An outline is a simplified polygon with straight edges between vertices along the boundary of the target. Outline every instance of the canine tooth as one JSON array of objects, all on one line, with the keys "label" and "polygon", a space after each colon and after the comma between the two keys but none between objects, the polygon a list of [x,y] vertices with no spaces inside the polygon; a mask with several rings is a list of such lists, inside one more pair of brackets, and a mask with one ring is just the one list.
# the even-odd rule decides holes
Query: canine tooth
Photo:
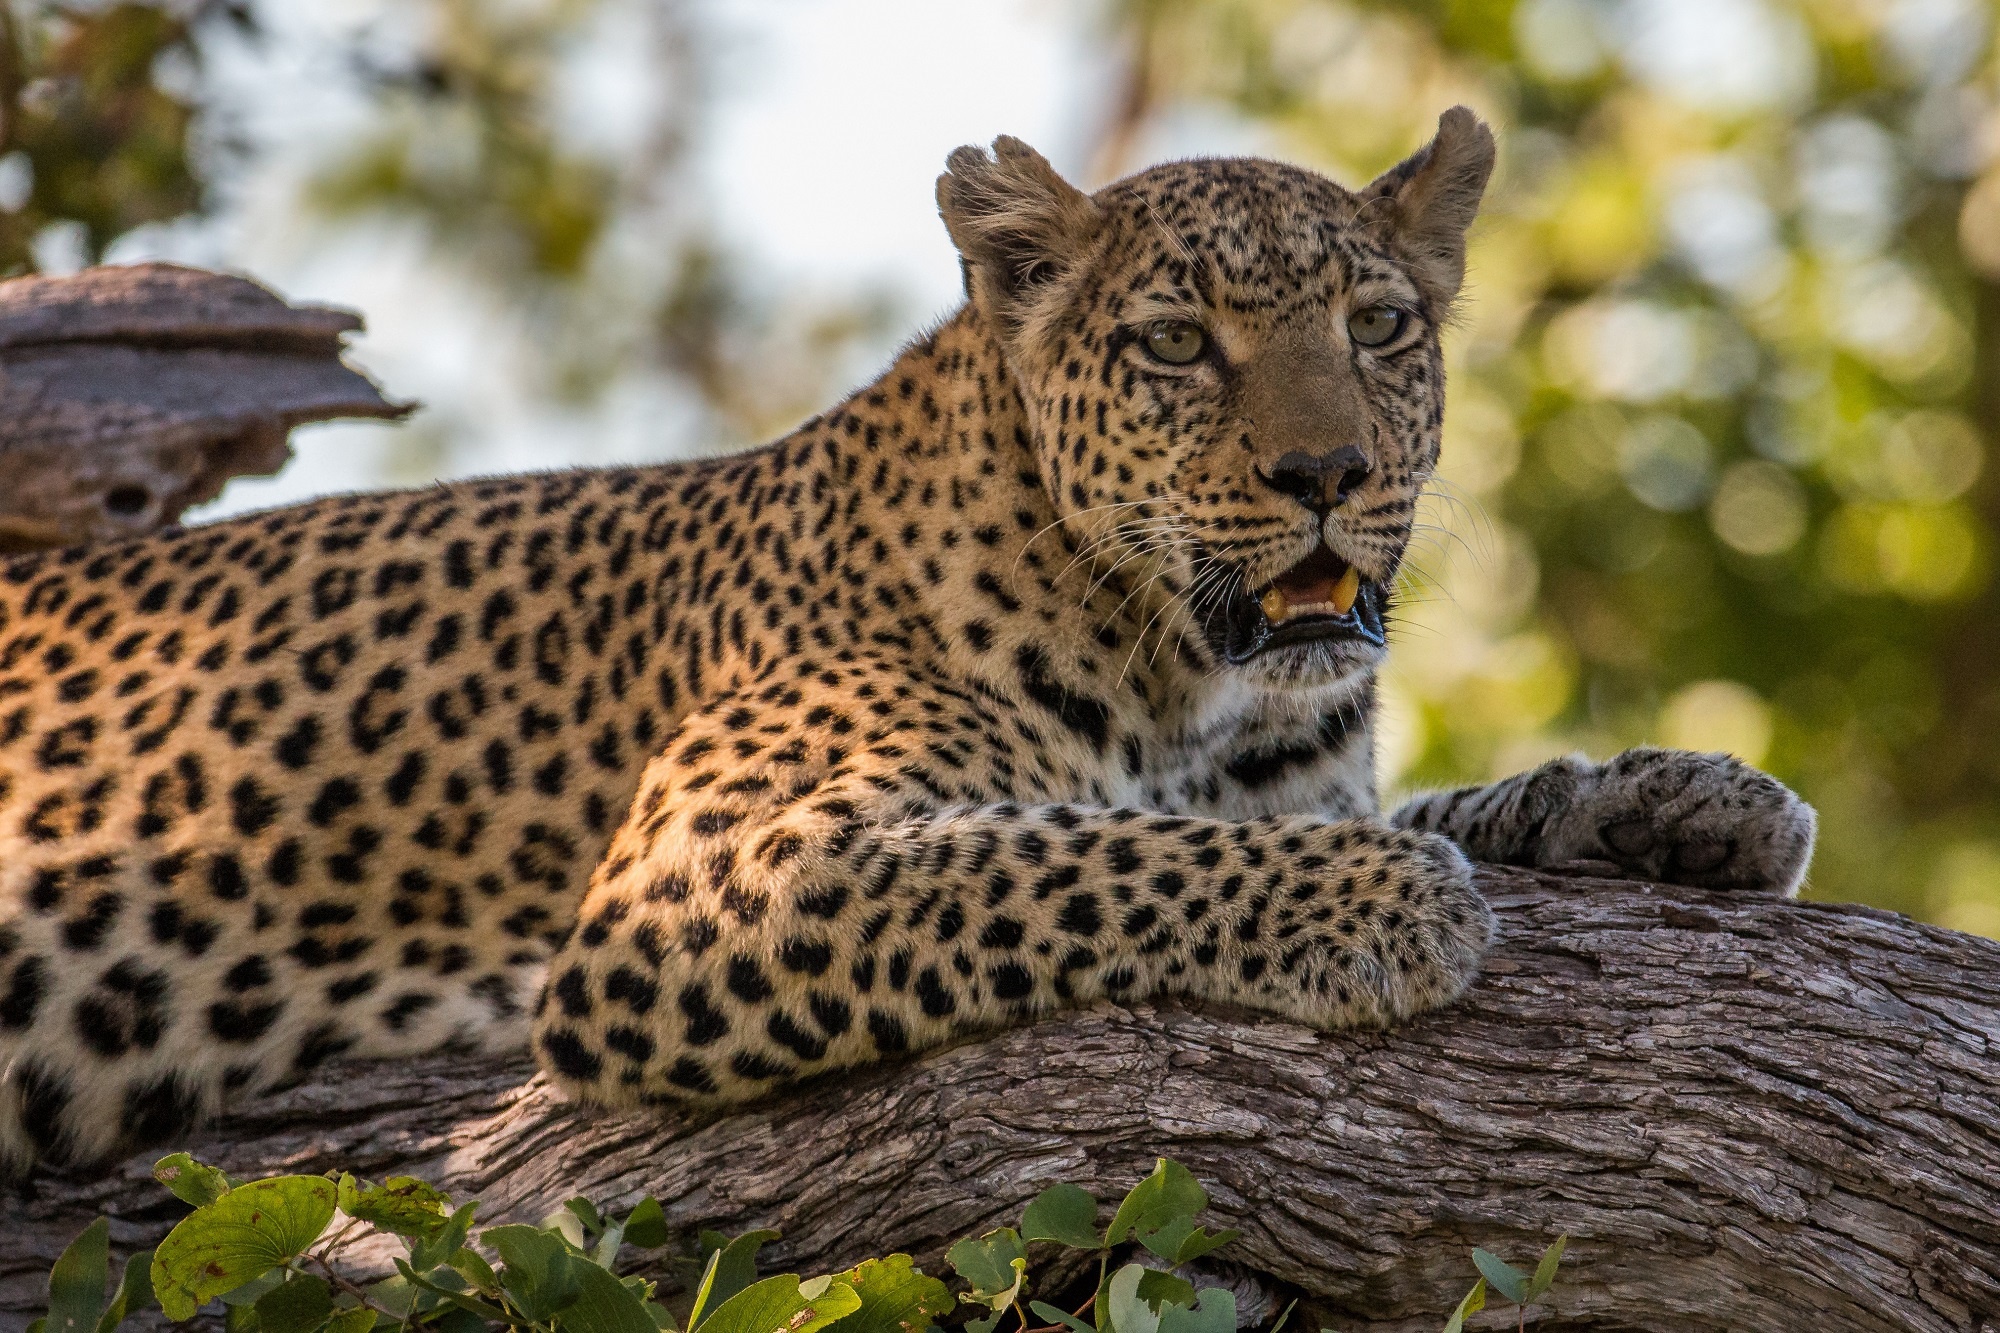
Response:
[{"label": "canine tooth", "polygon": [[1350,565],[1336,585],[1332,597],[1332,601],[1336,614],[1344,616],[1351,611],[1358,597],[1360,581],[1357,569]]},{"label": "canine tooth", "polygon": [[1266,592],[1260,600],[1260,606],[1267,618],[1273,623],[1278,623],[1286,619],[1289,609],[1286,597],[1281,591],[1274,587]]}]

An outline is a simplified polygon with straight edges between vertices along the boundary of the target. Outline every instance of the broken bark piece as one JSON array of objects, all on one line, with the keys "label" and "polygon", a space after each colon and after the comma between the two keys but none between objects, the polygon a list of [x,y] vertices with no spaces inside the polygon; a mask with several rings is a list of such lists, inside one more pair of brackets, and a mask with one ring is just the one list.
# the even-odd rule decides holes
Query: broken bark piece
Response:
[{"label": "broken bark piece", "polygon": [[293,306],[248,279],[168,264],[98,267],[66,278],[30,277],[0,283],[0,502],[0,553],[136,536],[174,522],[189,507],[214,498],[235,475],[272,475],[290,458],[289,433],[297,424],[341,418],[402,419],[415,405],[390,401],[369,378],[342,361],[342,339],[363,326],[352,312],[317,306]]}]

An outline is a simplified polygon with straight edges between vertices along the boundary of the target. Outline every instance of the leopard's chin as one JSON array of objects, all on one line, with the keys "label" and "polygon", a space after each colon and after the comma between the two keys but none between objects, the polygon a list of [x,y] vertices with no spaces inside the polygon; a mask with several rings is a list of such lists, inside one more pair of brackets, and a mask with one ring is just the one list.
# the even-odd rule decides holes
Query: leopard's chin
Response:
[{"label": "leopard's chin", "polygon": [[[1208,607],[1202,621],[1212,646],[1228,665],[1241,668],[1263,658],[1319,657],[1335,673],[1374,663],[1386,649],[1385,611],[1387,592],[1375,583],[1361,579],[1357,570],[1323,545],[1265,587],[1252,589],[1242,577],[1225,580],[1231,592]],[[1294,674],[1305,662],[1287,662],[1288,674]]]}]

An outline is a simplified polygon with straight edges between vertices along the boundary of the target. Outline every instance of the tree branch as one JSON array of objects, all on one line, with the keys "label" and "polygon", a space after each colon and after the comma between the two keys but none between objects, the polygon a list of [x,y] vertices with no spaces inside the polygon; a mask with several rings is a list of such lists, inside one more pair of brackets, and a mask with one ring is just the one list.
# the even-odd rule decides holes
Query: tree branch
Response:
[{"label": "tree branch", "polygon": [[[236,1175],[345,1168],[376,1178],[407,1171],[486,1202],[481,1221],[535,1220],[578,1192],[623,1207],[653,1192],[675,1226],[783,1230],[772,1261],[807,1273],[902,1249],[939,1272],[944,1244],[1017,1219],[1024,1203],[1049,1184],[1071,1179],[1113,1198],[1166,1154],[1211,1186],[1217,1213],[1245,1233],[1226,1254],[1311,1294],[1327,1328],[1433,1332],[1472,1280],[1471,1245],[1529,1259],[1560,1232],[1572,1237],[1551,1328],[1968,1332],[2000,1325],[2000,945],[1859,907],[1734,900],[1689,890],[1484,869],[1481,879],[1506,932],[1479,986],[1461,1005],[1386,1033],[1322,1035],[1252,1015],[1142,1006],[1067,1013],[906,1064],[823,1081],[746,1112],[619,1117],[565,1104],[519,1060],[444,1057],[406,1064],[333,1066],[312,1082],[247,1107],[188,1147]],[[0,1312],[27,1314],[60,1247],[100,1211],[123,1249],[153,1243],[178,1211],[149,1177],[150,1153],[95,1181],[45,1176],[0,1212]]]}]

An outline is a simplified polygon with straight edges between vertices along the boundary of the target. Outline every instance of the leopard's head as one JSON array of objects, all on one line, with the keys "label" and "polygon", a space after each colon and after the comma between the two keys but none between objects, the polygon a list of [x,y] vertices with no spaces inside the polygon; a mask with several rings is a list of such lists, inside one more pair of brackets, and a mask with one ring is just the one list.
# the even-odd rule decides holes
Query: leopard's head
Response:
[{"label": "leopard's head", "polygon": [[1492,133],[1464,107],[1446,112],[1431,143],[1357,193],[1301,168],[1255,159],[1192,160],[1155,167],[1087,196],[1063,180],[1035,150],[1012,138],[954,152],[937,188],[942,214],[963,258],[969,298],[993,331],[1029,413],[1040,476],[1061,518],[1094,564],[1166,598],[1202,661],[1278,686],[1320,686],[1371,668],[1382,654],[1390,589],[1410,539],[1416,500],[1438,461],[1444,385],[1439,336],[1463,280],[1466,235],[1494,162]]}]

